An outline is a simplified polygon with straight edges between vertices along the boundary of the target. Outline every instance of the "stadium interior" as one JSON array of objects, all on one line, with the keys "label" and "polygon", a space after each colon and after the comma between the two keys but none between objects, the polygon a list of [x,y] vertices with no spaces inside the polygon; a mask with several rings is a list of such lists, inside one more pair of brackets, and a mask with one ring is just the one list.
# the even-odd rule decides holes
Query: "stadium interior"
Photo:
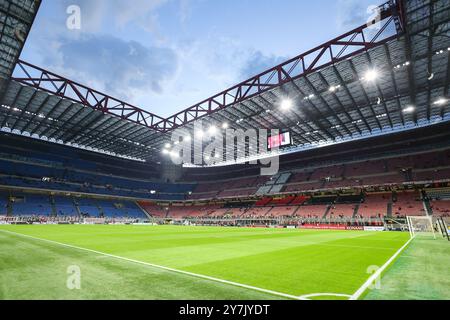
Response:
[{"label": "stadium interior", "polygon": [[[371,228],[393,231],[407,231],[409,217],[429,217],[450,223],[450,0],[389,0],[379,8],[379,20],[364,24],[174,115],[165,118],[79,83],[21,59],[21,53],[40,6],[40,0],[0,0],[0,225],[52,224],[126,224],[238,227],[328,229],[360,231]],[[274,150],[261,149],[262,138],[255,136],[244,137],[244,144],[209,154],[203,152],[215,135],[231,130],[262,130],[280,130]],[[275,174],[263,175],[261,170],[268,167],[261,161],[277,158],[280,168]],[[181,158],[176,147],[182,143],[192,148],[193,154],[179,164],[172,160]],[[182,139],[172,137],[180,129],[183,133]]]},{"label": "stadium interior", "polygon": [[[450,139],[449,128],[450,104],[448,100],[450,50],[448,37],[449,5],[446,1],[390,1],[380,7],[380,28],[373,30],[365,25],[289,61],[172,117],[165,119],[18,59],[41,1],[1,1],[5,20],[2,36],[2,61],[0,161],[1,215],[3,220],[51,219],[116,218],[176,221],[186,219],[203,224],[251,225],[272,223],[285,224],[309,223],[382,224],[411,215],[449,215],[450,204]],[[211,165],[175,165],[170,161],[171,131],[183,127],[190,135],[201,120],[212,130],[232,129],[275,128],[291,134],[293,142],[275,153],[280,159],[280,172],[271,176],[260,175],[260,165],[245,164],[251,154],[251,138],[242,154],[232,148],[234,164],[226,162],[228,153]],[[302,112],[278,106],[285,96],[302,107]],[[260,154],[261,159],[274,154]],[[190,140],[199,139],[194,132]],[[224,95],[235,97],[231,102]]]}]

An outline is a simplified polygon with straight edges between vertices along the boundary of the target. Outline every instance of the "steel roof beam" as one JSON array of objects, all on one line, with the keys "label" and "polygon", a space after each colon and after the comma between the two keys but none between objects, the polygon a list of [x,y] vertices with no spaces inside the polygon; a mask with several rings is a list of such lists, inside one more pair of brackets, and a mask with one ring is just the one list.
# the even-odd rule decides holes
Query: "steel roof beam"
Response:
[{"label": "steel roof beam", "polygon": [[[356,83],[358,83],[362,90],[361,91],[367,103],[368,109],[371,111],[374,118],[380,130],[382,130],[382,126],[372,106],[372,102],[371,102],[366,90],[362,82],[360,81]],[[354,75],[357,79],[361,79],[360,78],[356,69],[353,62],[350,59],[349,61],[350,69],[351,69]]]},{"label": "steel roof beam", "polygon": [[[61,105],[65,100],[61,98],[53,107],[47,114],[41,123],[43,124],[47,122],[50,118],[52,118],[54,113],[59,109]],[[65,111],[61,113],[56,120],[60,120],[64,115],[66,111],[74,105],[73,103],[72,103],[63,110]],[[51,126],[48,127],[48,128],[43,131],[40,135],[41,136],[43,136],[50,130]],[[35,128],[31,133],[31,135],[35,134],[40,128],[40,125],[36,127]]]},{"label": "steel roof beam", "polygon": [[[389,47],[385,44],[386,45],[383,45],[387,58],[387,62],[389,67],[389,72],[394,89],[395,95],[399,96],[398,84],[397,83],[394,72],[394,67],[392,61],[392,59]],[[402,125],[405,125],[405,121],[400,99],[397,98],[396,100],[399,112],[399,115],[402,122]]]},{"label": "steel roof beam", "polygon": [[[23,87],[21,87],[16,94],[12,104],[9,107],[9,108],[8,112],[3,121],[1,125],[1,128],[5,127],[6,124],[13,111],[13,110],[16,106],[18,100],[20,96],[23,89]],[[32,95],[31,98],[32,100],[32,97],[35,95]]]},{"label": "steel roof beam", "polygon": [[[368,31],[369,25],[365,24],[326,43],[304,53],[212,97],[166,119],[89,88],[53,73],[23,61],[18,62],[19,69],[26,75],[22,77],[13,77],[13,80],[56,95],[66,98],[90,108],[104,112],[138,124],[143,125],[160,132],[167,132],[260,94],[307,75],[316,71],[364,52],[369,49],[391,40],[398,36],[399,30],[394,34],[386,35],[377,34],[366,40],[358,40]],[[381,23],[384,28],[392,23],[394,15],[398,14],[399,1],[391,1],[381,6]],[[32,76],[32,72],[38,75]]]},{"label": "steel roof beam", "polygon": [[20,130],[23,132],[27,132],[26,131],[30,126],[34,120],[38,117],[43,109],[46,105],[50,99],[51,97],[49,94],[43,101],[40,105],[38,109],[34,112],[34,114],[24,127]]}]

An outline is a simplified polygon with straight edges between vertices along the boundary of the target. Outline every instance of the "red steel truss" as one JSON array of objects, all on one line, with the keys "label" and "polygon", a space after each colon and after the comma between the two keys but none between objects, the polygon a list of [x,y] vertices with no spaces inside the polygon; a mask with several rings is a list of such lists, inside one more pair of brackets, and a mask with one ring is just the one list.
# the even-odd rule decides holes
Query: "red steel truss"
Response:
[{"label": "red steel truss", "polygon": [[12,80],[69,100],[108,114],[133,122],[137,124],[146,126],[157,131],[164,131],[155,124],[166,120],[154,114],[98,91],[81,84],[75,82],[19,59],[16,71],[21,71],[24,75],[20,77],[13,76]]},{"label": "red steel truss", "polygon": [[[371,23],[365,24],[315,48],[253,77],[166,119],[77,83],[26,62],[19,60],[18,65],[24,76],[20,77],[11,77],[14,81],[66,98],[83,105],[147,127],[154,130],[165,133],[265,92],[305,76],[321,69],[359,54],[396,38],[402,34],[405,24],[402,4],[402,0],[391,0],[380,7],[379,17]],[[377,23],[376,29],[372,26]]]}]

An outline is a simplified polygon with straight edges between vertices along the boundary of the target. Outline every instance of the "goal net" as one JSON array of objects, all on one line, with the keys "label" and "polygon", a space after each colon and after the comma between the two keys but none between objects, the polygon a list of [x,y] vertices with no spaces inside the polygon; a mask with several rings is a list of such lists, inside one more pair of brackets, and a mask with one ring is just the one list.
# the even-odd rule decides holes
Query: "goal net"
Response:
[{"label": "goal net", "polygon": [[408,216],[407,219],[408,226],[411,237],[420,237],[431,238],[436,239],[435,229],[432,217],[430,216]]}]

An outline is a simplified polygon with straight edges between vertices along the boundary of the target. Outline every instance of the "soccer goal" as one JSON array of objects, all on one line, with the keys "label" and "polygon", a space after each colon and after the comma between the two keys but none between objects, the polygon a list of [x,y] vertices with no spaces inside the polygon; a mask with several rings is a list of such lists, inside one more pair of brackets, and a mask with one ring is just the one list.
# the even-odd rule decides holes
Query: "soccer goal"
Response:
[{"label": "soccer goal", "polygon": [[428,238],[431,237],[435,239],[436,239],[436,235],[432,217],[430,216],[408,216],[407,219],[408,226],[411,237],[424,237]]}]

